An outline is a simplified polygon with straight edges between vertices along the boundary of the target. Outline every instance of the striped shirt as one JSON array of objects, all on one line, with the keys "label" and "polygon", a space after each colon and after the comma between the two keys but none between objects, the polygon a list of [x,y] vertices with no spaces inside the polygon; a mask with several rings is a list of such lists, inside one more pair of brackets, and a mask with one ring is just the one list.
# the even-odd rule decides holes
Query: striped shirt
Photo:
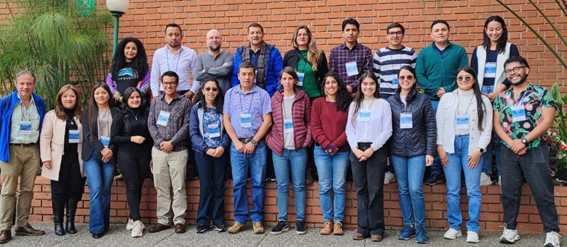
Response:
[{"label": "striped shirt", "polygon": [[385,99],[394,94],[396,89],[398,86],[398,80],[397,75],[401,67],[405,65],[410,65],[415,69],[417,54],[414,49],[408,47],[404,47],[401,49],[392,49],[385,47],[378,50],[374,56],[373,61],[373,71],[379,80],[380,86],[380,98]]}]

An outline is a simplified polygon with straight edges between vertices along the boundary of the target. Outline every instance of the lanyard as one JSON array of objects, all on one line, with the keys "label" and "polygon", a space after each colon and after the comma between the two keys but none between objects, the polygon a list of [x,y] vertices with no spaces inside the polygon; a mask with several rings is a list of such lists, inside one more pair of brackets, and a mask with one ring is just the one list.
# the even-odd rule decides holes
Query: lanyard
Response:
[{"label": "lanyard", "polygon": [[[466,111],[464,114],[465,115],[469,114],[468,113],[468,111],[472,102],[475,97],[474,94],[468,104]],[[459,104],[460,106],[460,102],[461,101],[457,100],[457,111],[458,115],[461,115],[459,111],[460,109]],[[457,98],[459,97],[458,94],[459,94],[457,90],[456,95],[457,93]]]},{"label": "lanyard", "polygon": [[[287,118],[286,113],[286,109],[285,111],[286,107],[285,102],[286,101],[285,98],[286,98],[285,96],[282,102],[283,108],[282,113],[283,111],[284,120]],[[294,95],[290,96],[290,97],[294,98],[296,96]],[[293,101],[292,104],[293,106]]]},{"label": "lanyard", "polygon": [[[242,94],[239,94],[240,108],[240,112],[243,113],[242,108]],[[248,112],[246,113],[252,113],[250,112],[254,97],[255,94],[252,94],[252,98],[250,102]]]},{"label": "lanyard", "polygon": [[[178,71],[179,59],[180,61],[181,54],[183,50],[182,48],[178,51],[180,52],[176,55],[178,55],[177,60],[175,71],[176,72]],[[171,71],[169,61],[168,55],[169,51],[167,49],[166,52],[166,58],[168,69],[168,71]],[[174,53],[173,57],[174,59],[175,55]]]}]

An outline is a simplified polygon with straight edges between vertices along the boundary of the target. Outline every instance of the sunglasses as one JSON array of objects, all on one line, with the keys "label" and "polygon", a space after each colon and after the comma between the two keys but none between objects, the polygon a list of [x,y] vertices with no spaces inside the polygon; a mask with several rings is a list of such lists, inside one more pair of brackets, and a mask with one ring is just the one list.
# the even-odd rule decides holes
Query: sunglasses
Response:
[{"label": "sunglasses", "polygon": [[215,92],[219,91],[218,90],[218,88],[214,87],[205,87],[204,90],[208,92],[210,91]]},{"label": "sunglasses", "polygon": [[413,80],[414,78],[414,76],[413,75],[410,75],[406,76],[399,76],[399,80],[407,80],[405,79],[409,80]]},{"label": "sunglasses", "polygon": [[473,80],[473,78],[469,76],[461,76],[457,77],[458,82],[459,81],[462,81],[469,82]]}]

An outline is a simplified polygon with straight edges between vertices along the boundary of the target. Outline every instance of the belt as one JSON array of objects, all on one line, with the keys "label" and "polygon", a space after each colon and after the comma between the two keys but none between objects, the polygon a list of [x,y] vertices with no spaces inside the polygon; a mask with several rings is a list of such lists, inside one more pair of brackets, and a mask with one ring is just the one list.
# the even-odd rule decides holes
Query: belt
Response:
[{"label": "belt", "polygon": [[240,142],[244,143],[245,144],[251,141],[253,139],[251,138],[238,138]]},{"label": "belt", "polygon": [[37,145],[37,143],[10,143],[11,146],[17,146],[22,148],[26,148],[33,147]]}]

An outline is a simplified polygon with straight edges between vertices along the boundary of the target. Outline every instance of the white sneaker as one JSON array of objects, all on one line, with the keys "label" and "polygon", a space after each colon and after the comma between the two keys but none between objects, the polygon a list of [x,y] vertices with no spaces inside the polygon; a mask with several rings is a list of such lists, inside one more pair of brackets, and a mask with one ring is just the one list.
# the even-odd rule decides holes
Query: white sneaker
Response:
[{"label": "white sneaker", "polygon": [[478,233],[473,231],[467,231],[467,237],[466,242],[469,243],[478,243],[480,242]]},{"label": "white sneaker", "polygon": [[462,236],[462,235],[461,231],[450,228],[448,229],[444,235],[445,240],[446,239],[453,240]]},{"label": "white sneaker", "polygon": [[545,247],[559,247],[560,245],[560,237],[561,237],[558,232],[551,231],[551,232],[546,233],[546,240],[544,246]]},{"label": "white sneaker", "polygon": [[492,181],[489,175],[483,172],[484,173],[481,173],[480,185],[483,186],[492,185]]},{"label": "white sneaker", "polygon": [[502,183],[501,185],[501,180],[502,176],[500,174],[498,180],[498,185],[500,185],[501,187]]},{"label": "white sneaker", "polygon": [[384,185],[385,184],[389,184],[395,182],[396,182],[396,178],[394,174],[391,172],[389,171],[385,173]]},{"label": "white sneaker", "polygon": [[520,239],[520,235],[518,234],[517,230],[512,230],[505,228],[501,237],[500,238],[500,243],[508,244],[512,244],[519,240]]},{"label": "white sneaker", "polygon": [[137,238],[143,236],[143,230],[145,227],[143,223],[139,220],[133,223],[132,232],[131,230],[131,235],[133,238]]},{"label": "white sneaker", "polygon": [[133,229],[133,225],[134,223],[133,219],[129,218],[129,219],[126,226],[126,230],[131,230]]}]

